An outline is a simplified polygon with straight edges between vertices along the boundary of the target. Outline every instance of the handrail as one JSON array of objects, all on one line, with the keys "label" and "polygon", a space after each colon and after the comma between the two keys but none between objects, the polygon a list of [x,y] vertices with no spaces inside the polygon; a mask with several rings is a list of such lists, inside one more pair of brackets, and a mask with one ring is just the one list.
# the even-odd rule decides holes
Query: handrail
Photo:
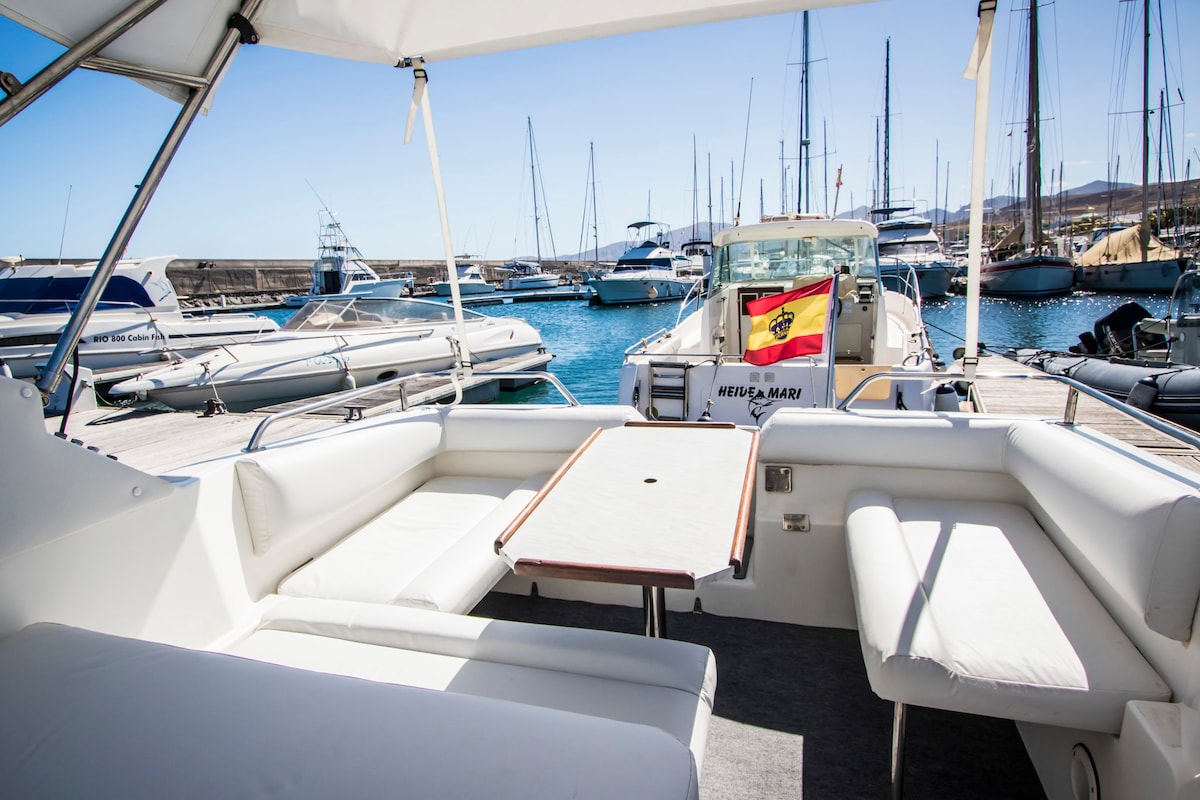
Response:
[{"label": "handrail", "polygon": [[[274,413],[261,421],[254,431],[244,452],[254,452],[263,448],[261,443],[267,429],[273,424],[281,420],[313,412],[336,405],[398,385],[401,390],[401,410],[408,410],[408,400],[404,384],[421,378],[442,377],[452,379],[460,376],[456,369],[432,372],[411,374],[328,396],[298,407]],[[554,386],[570,406],[579,406],[579,402],[554,374],[543,371],[498,371],[477,373],[496,379],[518,379],[539,378]]]},{"label": "handrail", "polygon": [[[939,384],[951,381],[965,381],[973,382],[983,379],[1028,380],[1047,380],[1062,383],[1068,387],[1068,394],[1062,420],[1063,424],[1074,426],[1078,395],[1082,394],[1101,402],[1145,425],[1176,440],[1200,449],[1200,436],[1171,422],[1126,404],[1069,377],[1040,372],[1028,373],[998,373],[976,374],[972,381],[963,373],[940,372],[931,375]],[[893,378],[914,379],[915,373],[893,372],[878,372],[867,376],[835,407],[840,411],[849,411],[849,406],[870,382],[876,380]]]},{"label": "handrail", "polygon": [[624,352],[626,356],[633,354],[632,351],[638,348],[643,348],[656,342],[669,332],[665,327],[659,329],[626,348]]}]

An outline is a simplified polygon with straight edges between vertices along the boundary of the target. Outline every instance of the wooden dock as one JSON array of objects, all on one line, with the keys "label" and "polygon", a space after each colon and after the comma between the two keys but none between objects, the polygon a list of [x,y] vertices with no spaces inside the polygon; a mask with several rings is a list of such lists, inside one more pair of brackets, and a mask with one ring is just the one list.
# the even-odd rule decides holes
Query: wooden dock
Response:
[{"label": "wooden dock", "polygon": [[[124,463],[154,474],[168,474],[179,466],[229,454],[245,448],[259,423],[270,413],[309,403],[312,399],[260,409],[249,414],[226,414],[207,417],[200,413],[128,408],[103,408],[92,411],[73,411],[65,434],[83,446],[95,447],[101,453],[115,455]],[[982,358],[972,401],[981,413],[1028,414],[1062,420],[1067,400],[1067,387],[1054,381],[1025,378],[992,378],[987,375],[1037,375],[1033,368],[999,357]],[[1076,408],[1076,421],[1200,474],[1200,451],[1145,426],[1101,402],[1081,395]],[[321,412],[282,420],[271,428],[268,443],[340,424],[349,424],[346,405],[335,405]],[[468,398],[477,391],[487,391],[488,371],[517,371],[541,369],[551,358],[547,353],[481,364],[466,387]],[[409,405],[435,403],[452,397],[455,389],[444,379],[423,379],[409,386]],[[393,388],[349,402],[361,406],[365,417],[397,410],[402,403],[398,391]],[[61,419],[52,417],[46,420],[47,431],[58,431]]]},{"label": "wooden dock", "polygon": [[[105,407],[92,410],[75,410],[69,415],[65,433],[67,439],[151,474],[169,474],[181,466],[227,455],[244,449],[260,423],[271,413],[313,402],[315,397],[293,403],[276,405],[247,413],[231,413],[206,416],[201,412],[145,408]],[[541,352],[484,363],[477,366],[471,379],[463,383],[468,402],[482,402],[481,398],[491,397],[508,383],[489,376],[489,372],[527,371],[543,369],[552,358],[551,354]],[[284,419],[271,426],[267,443],[343,424],[351,424],[345,405],[335,405],[320,412]],[[434,403],[453,397],[455,390],[447,378],[416,379],[409,387],[408,402],[410,406]],[[349,402],[361,406],[364,417],[382,414],[401,408],[401,396],[393,387]],[[45,420],[47,432],[59,432],[62,417],[49,417]]]},{"label": "wooden dock", "polygon": [[[983,413],[1010,414],[1029,414],[1062,420],[1066,407],[1069,388],[1056,381],[1021,378],[987,378],[988,374],[1040,375],[1039,371],[1027,365],[998,356],[988,356],[981,359],[972,399],[975,409]],[[1164,458],[1180,466],[1200,472],[1200,451],[1141,423],[1098,400],[1079,394],[1074,422],[1094,428],[1110,436]]]}]

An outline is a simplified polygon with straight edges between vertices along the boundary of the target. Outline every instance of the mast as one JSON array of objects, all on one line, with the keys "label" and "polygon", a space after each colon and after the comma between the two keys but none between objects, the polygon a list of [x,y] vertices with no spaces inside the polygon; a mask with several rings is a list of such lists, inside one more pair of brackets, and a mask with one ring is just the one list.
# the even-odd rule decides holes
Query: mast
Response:
[{"label": "mast", "polygon": [[594,171],[594,142],[589,142],[589,172],[591,180],[591,186],[593,217],[593,239],[594,267],[599,269],[598,250],[598,210],[596,204],[596,196]]},{"label": "mast", "polygon": [[1030,218],[1029,232],[1030,242],[1035,251],[1040,251],[1042,235],[1041,181],[1040,168],[1040,140],[1039,97],[1037,0],[1030,0],[1029,43],[1029,79],[1028,98],[1026,187]]},{"label": "mast", "polygon": [[[885,88],[883,130],[883,167],[882,206],[887,209],[891,208],[890,199],[890,36],[886,39],[885,54]],[[885,215],[890,218],[890,211]]]},{"label": "mast", "polygon": [[797,183],[797,213],[808,211],[809,193],[805,191],[807,172],[807,153],[809,145],[808,127],[809,123],[809,94],[808,77],[809,55],[809,12],[805,10],[802,14],[802,46],[800,114]]},{"label": "mast", "polygon": [[940,175],[940,140],[935,139],[935,180],[934,203],[934,210],[932,222],[935,227],[937,223],[937,207],[940,191],[939,181]]},{"label": "mast", "polygon": [[534,151],[533,133],[532,128],[531,117],[527,116],[527,130],[529,141],[530,153],[531,182],[533,197],[533,201],[535,224],[535,244],[537,255],[537,260],[539,264],[541,263],[540,240],[540,221],[537,197],[536,162]]},{"label": "mast", "polygon": [[1142,124],[1142,195],[1141,199],[1142,223],[1139,237],[1142,262],[1147,260],[1150,231],[1148,214],[1149,208],[1149,191],[1148,187],[1150,130],[1149,129],[1149,54],[1150,32],[1150,0],[1144,0],[1143,51],[1143,101]]},{"label": "mast", "polygon": [[711,174],[711,153],[707,153],[708,177],[708,224],[709,230],[708,241],[712,242],[713,236],[713,215],[712,211],[713,207]]},{"label": "mast", "polygon": [[699,204],[698,197],[698,172],[697,161],[696,138],[694,134],[693,139],[693,207],[692,228],[691,239],[696,241],[696,230],[698,223]]}]

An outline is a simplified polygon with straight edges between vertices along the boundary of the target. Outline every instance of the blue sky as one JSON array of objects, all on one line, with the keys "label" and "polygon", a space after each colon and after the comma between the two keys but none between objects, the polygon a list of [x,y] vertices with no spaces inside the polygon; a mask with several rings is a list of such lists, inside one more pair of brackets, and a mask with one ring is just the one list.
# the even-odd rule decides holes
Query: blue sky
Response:
[{"label": "blue sky", "polygon": [[[623,240],[626,224],[649,215],[677,227],[691,226],[693,199],[693,136],[698,153],[701,218],[707,218],[710,157],[714,219],[731,219],[734,189],[738,190],[743,221],[758,218],[761,192],[769,213],[781,207],[780,139],[795,176],[800,14],[792,14],[647,33],[431,64],[430,92],[456,250],[499,259],[534,251],[525,119],[533,121],[556,251],[573,254],[579,246],[587,185],[588,145],[594,141],[601,244]],[[308,258],[315,254],[320,194],[365,255],[375,258],[438,258],[441,244],[427,153],[420,125],[411,145],[401,143],[413,80],[409,72],[261,47],[243,47],[216,96],[211,114],[196,121],[130,244],[130,255],[176,254],[188,258]],[[811,13],[811,125],[814,211],[833,206],[835,168],[844,168],[838,211],[869,202],[874,176],[876,122],[882,113],[885,39],[891,36],[891,181],[894,199],[916,197],[920,206],[944,195],[948,161],[950,207],[967,203],[974,85],[961,77],[974,38],[976,0],[886,0]],[[3,169],[0,255],[56,256],[99,257],[178,108],[173,103],[126,79],[81,70],[0,129]],[[1137,115],[1109,113],[1140,108],[1140,55],[1126,67],[1124,19],[1141,5],[1115,0],[1059,0],[1042,5],[1044,181],[1062,164],[1067,188],[1107,177],[1115,153],[1121,156],[1120,180],[1135,181]],[[1023,131],[1019,75],[1024,0],[1001,0],[996,34],[989,150],[989,188],[1007,193]],[[1200,4],[1187,0],[1162,0],[1170,80],[1186,97],[1197,66],[1179,48],[1200,34]],[[0,68],[25,81],[62,51],[58,46],[0,18]],[[1180,179],[1190,158],[1193,178],[1200,172],[1195,126],[1181,105],[1171,111]],[[1163,65],[1155,35],[1152,86],[1156,98]]]}]

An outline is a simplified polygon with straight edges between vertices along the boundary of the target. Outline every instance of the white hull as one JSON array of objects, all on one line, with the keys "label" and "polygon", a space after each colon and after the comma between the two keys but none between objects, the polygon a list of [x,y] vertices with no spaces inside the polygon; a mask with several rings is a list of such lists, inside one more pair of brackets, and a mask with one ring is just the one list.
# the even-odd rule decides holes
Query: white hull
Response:
[{"label": "white hull", "polygon": [[980,288],[982,294],[1032,298],[1069,294],[1074,286],[1075,268],[1066,258],[1032,256],[985,264],[981,269]]},{"label": "white hull", "polygon": [[910,274],[915,277],[922,299],[940,297],[948,295],[957,269],[953,263],[948,261],[929,263],[911,263],[897,260],[880,258],[880,273],[888,287],[901,292],[910,280]]},{"label": "white hull", "polygon": [[554,274],[544,274],[529,276],[520,276],[505,278],[502,282],[502,290],[507,291],[516,291],[540,289],[553,289],[559,285],[559,276]]},{"label": "white hull", "polygon": [[[459,281],[459,291],[461,295],[469,295],[489,293],[495,291],[495,286],[484,281]],[[451,286],[447,280],[433,283],[434,290],[436,295],[442,297],[448,297],[452,296]]]},{"label": "white hull", "polygon": [[[172,367],[150,371],[135,379],[124,381],[113,387],[113,394],[137,394],[178,409],[200,408],[209,400],[220,400],[236,411],[373,384],[409,374],[447,369],[456,362],[449,338],[457,336],[453,320],[426,321],[321,330],[284,330],[253,343],[218,350]],[[475,363],[536,351],[542,345],[538,332],[522,320],[473,315],[466,320],[467,341],[464,346]]]},{"label": "white hull", "polygon": [[589,281],[589,285],[595,290],[595,298],[598,303],[611,305],[661,302],[681,299],[687,296],[695,281],[677,279],[665,272],[659,273],[652,272],[646,274],[614,273]]},{"label": "white hull", "polygon": [[[85,328],[79,347],[80,365],[94,371],[154,364],[191,357],[212,348],[249,342],[278,330],[278,325],[269,318],[242,314],[192,318],[168,314],[151,320],[145,315],[131,315],[124,312],[97,312]],[[53,352],[53,343],[5,346],[4,341],[19,341],[26,337],[57,340],[66,323],[66,315],[30,315],[16,320],[0,320],[0,356],[9,366],[14,377],[34,377]],[[40,319],[47,316],[58,319]]]},{"label": "white hull", "polygon": [[[195,355],[207,349],[251,341],[280,329],[278,323],[266,317],[241,313],[203,315],[182,313],[173,287],[165,274],[173,255],[119,261],[105,298],[84,327],[78,347],[81,366],[95,371],[161,363]],[[97,264],[20,267],[0,272],[0,353],[14,377],[35,378],[41,365],[48,361],[71,316],[66,309],[74,306]],[[32,284],[38,288],[34,291],[24,288]]]}]

